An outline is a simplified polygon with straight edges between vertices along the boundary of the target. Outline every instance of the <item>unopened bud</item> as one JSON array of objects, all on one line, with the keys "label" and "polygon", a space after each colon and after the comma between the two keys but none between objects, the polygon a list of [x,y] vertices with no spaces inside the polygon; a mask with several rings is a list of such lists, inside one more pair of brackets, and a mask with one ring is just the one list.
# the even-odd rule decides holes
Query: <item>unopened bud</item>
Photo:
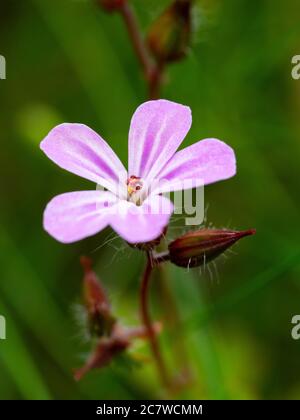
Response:
[{"label": "unopened bud", "polygon": [[191,28],[191,20],[192,0],[175,0],[153,23],[150,28],[147,38],[147,43],[153,55],[154,55],[158,62],[166,63],[176,61],[182,59],[187,53],[190,42]]},{"label": "unopened bud", "polygon": [[81,257],[80,261],[84,270],[83,289],[83,293],[84,303],[88,314],[89,326],[91,334],[99,336],[109,335],[115,322],[115,318],[112,316],[110,304],[105,291],[100,282],[96,274],[92,269],[92,260],[86,257]]},{"label": "unopened bud", "polygon": [[76,380],[80,380],[86,373],[93,369],[97,368],[101,368],[108,365],[117,355],[121,353],[127,349],[130,343],[126,339],[115,337],[110,337],[108,338],[102,338],[98,344],[95,350],[89,358],[84,366],[74,372],[74,376]]},{"label": "unopened bud", "polygon": [[[74,372],[74,376],[76,380],[80,380],[86,373],[93,369],[104,367],[108,365],[121,354],[125,352],[133,343],[135,339],[149,339],[149,334],[144,326],[132,328],[126,328],[122,327],[116,323],[111,332],[111,336],[100,338],[96,347],[86,362],[84,366]],[[159,334],[161,330],[161,323],[154,323],[152,326],[154,334]]]},{"label": "unopened bud", "polygon": [[96,3],[102,7],[105,11],[112,12],[117,10],[121,8],[127,0],[96,0]]},{"label": "unopened bud", "polygon": [[253,229],[242,231],[221,230],[209,229],[202,229],[196,231],[190,232],[178,238],[169,244],[169,253],[170,261],[176,265],[182,267],[191,267],[191,268],[199,266],[211,261],[223,253],[236,242],[243,237],[255,234],[256,231]]}]

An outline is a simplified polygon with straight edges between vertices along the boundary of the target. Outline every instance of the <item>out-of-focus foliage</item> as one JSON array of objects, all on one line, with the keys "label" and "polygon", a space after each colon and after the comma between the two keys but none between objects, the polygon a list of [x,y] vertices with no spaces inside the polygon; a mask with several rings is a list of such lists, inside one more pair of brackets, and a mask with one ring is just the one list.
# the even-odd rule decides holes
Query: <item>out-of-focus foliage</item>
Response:
[{"label": "out-of-focus foliage", "polygon": [[[299,185],[300,134],[300,82],[291,79],[291,57],[300,53],[299,1],[197,0],[196,31],[193,35],[194,43],[186,59],[170,67],[162,96],[190,106],[193,112],[193,125],[185,144],[207,137],[215,137],[226,140],[236,151],[239,172],[234,179],[206,187],[207,222],[218,228],[257,228],[257,235],[238,244],[235,254],[229,254],[204,271],[188,271],[166,265],[163,279],[158,277],[153,284],[153,313],[166,324],[162,336],[163,352],[176,372],[171,352],[185,342],[194,382],[176,397],[186,398],[299,398],[300,381],[299,360],[300,342],[291,340],[291,317],[300,312]],[[130,118],[137,105],[145,100],[146,89],[121,20],[117,14],[105,14],[89,0],[13,0],[1,3],[0,28],[0,53],[7,59],[7,80],[0,80],[1,195],[0,208],[0,313],[7,319],[7,341],[0,341],[0,398],[159,398],[155,369],[149,360],[129,370],[120,363],[91,373],[78,383],[73,380],[72,369],[82,365],[87,348],[73,319],[72,305],[78,301],[81,289],[80,254],[91,255],[96,263],[96,270],[109,291],[114,310],[129,325],[138,325],[138,288],[143,256],[120,241],[109,230],[85,241],[68,246],[57,243],[42,230],[42,214],[44,206],[52,196],[66,191],[92,189],[94,185],[56,167],[39,150],[38,143],[52,126],[61,122],[82,122],[100,132],[126,163],[127,156],[127,135]],[[135,0],[134,4],[144,32],[169,1]],[[162,292],[166,282],[180,308],[181,328],[175,328],[168,320],[168,305]],[[178,223],[170,226],[168,237],[174,240],[183,230]],[[133,351],[146,359],[149,352],[148,345],[143,342]]]}]

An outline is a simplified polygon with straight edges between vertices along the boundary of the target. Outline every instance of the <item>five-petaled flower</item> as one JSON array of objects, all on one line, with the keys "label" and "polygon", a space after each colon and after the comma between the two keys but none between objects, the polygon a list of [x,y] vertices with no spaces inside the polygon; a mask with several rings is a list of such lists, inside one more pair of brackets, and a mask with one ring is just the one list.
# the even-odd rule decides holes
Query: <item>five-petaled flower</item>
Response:
[{"label": "five-petaled flower", "polygon": [[[167,100],[148,101],[137,108],[131,121],[128,145],[129,153],[128,172],[111,148],[100,136],[87,126],[80,124],[62,124],[54,128],[41,143],[40,147],[50,159],[62,168],[101,185],[105,190],[71,192],[56,196],[48,204],[44,213],[44,228],[51,236],[64,243],[70,243],[95,234],[109,225],[123,238],[130,243],[144,243],[158,238],[166,226],[173,211],[173,204],[163,193],[182,189],[183,182],[187,179],[202,180],[204,185],[232,177],[236,170],[235,156],[233,150],[222,141],[215,139],[205,139],[177,152],[177,150],[190,128],[192,120],[190,108]],[[157,180],[165,180],[152,190],[148,185]]]}]

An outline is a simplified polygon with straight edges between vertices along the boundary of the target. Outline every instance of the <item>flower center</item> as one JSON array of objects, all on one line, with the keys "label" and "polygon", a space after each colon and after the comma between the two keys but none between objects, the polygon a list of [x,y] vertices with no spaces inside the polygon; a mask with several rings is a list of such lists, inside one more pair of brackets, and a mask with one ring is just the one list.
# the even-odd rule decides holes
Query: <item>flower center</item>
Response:
[{"label": "flower center", "polygon": [[133,175],[128,178],[126,183],[127,185],[128,199],[138,205],[141,203],[141,191],[143,187],[143,182],[141,178],[134,175]]},{"label": "flower center", "polygon": [[127,185],[127,189],[129,196],[130,196],[138,191],[139,191],[142,189],[143,185],[143,183],[140,177],[138,177],[133,175],[128,178],[126,183]]}]

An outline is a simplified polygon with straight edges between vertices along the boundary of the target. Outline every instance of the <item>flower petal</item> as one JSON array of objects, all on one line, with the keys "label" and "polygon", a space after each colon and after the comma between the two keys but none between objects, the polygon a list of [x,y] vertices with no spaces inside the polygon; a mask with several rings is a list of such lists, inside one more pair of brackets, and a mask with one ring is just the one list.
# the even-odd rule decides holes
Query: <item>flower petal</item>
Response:
[{"label": "flower petal", "polygon": [[120,182],[125,185],[127,174],[124,166],[111,148],[98,134],[88,127],[82,124],[72,124],[64,123],[52,129],[45,139],[41,142],[40,147],[51,160],[64,169],[95,182],[112,191],[117,193],[119,188]]},{"label": "flower petal", "polygon": [[236,172],[236,161],[233,149],[225,143],[216,139],[205,139],[194,144],[176,153],[159,174],[158,178],[165,181],[158,186],[153,193],[164,192],[186,189],[188,184],[183,181],[192,181],[193,187],[205,185],[232,177]]},{"label": "flower petal", "polygon": [[106,191],[81,191],[79,192],[71,192],[62,194],[55,197],[49,202],[44,212],[44,229],[52,236],[59,241],[65,243],[69,243],[77,241],[89,236],[93,235],[106,227],[109,222],[109,215],[111,207],[116,203],[117,197]]},{"label": "flower petal", "polygon": [[130,243],[143,243],[151,241],[159,237],[168,223],[170,217],[173,210],[173,203],[167,198],[158,195],[154,195],[145,200],[141,206],[137,206],[131,202],[121,200],[115,208],[117,208],[117,212],[111,219],[110,223],[114,230],[125,240]]},{"label": "flower petal", "polygon": [[129,176],[134,175],[148,180],[154,178],[176,151],[190,129],[192,119],[190,108],[176,103],[165,100],[147,101],[139,107],[132,117],[129,134]]}]

